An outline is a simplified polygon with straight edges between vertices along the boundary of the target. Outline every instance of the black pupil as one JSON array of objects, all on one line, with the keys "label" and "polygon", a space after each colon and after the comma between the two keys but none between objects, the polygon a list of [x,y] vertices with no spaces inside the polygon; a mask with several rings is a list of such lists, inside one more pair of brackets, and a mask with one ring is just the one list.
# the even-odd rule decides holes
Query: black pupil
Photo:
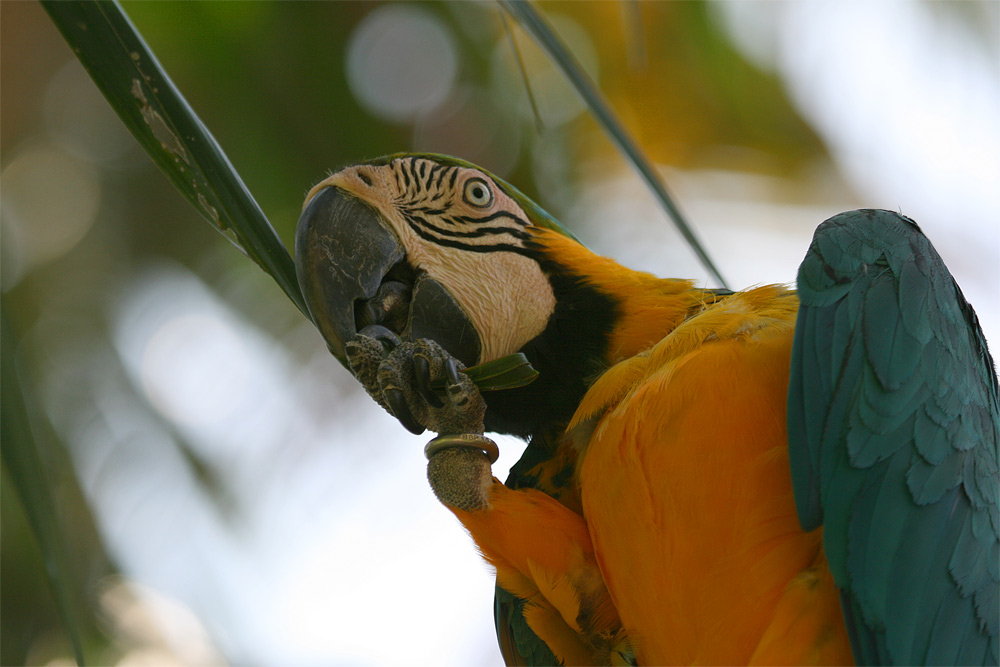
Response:
[{"label": "black pupil", "polygon": [[473,193],[473,197],[476,199],[480,199],[485,198],[485,193],[483,187],[476,185],[478,186],[474,186]]}]

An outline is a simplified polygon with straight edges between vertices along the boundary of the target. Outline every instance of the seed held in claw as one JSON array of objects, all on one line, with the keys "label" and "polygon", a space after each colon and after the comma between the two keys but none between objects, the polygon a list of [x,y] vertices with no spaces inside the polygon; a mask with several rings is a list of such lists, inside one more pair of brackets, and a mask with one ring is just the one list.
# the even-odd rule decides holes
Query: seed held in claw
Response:
[{"label": "seed held in claw", "polygon": [[482,435],[473,433],[458,434],[441,435],[429,442],[425,447],[425,455],[429,461],[437,453],[445,449],[454,448],[466,448],[477,449],[486,455],[492,465],[499,459],[499,448],[493,440]]}]

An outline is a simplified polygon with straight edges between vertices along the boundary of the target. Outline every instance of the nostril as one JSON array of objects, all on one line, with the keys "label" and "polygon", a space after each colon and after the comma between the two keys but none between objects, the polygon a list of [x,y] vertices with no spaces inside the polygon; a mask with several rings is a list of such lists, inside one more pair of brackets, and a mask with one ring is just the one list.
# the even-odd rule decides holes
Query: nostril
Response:
[{"label": "nostril", "polygon": [[372,186],[373,182],[371,178],[366,171],[358,168],[357,173],[358,177],[368,186]]}]

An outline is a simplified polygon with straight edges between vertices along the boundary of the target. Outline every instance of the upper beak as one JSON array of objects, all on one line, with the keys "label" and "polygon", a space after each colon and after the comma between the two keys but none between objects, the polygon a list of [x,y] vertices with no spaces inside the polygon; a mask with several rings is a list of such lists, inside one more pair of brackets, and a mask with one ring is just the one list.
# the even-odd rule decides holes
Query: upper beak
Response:
[{"label": "upper beak", "polygon": [[372,208],[334,186],[321,189],[309,202],[298,220],[295,241],[295,259],[297,278],[310,314],[332,353],[343,362],[345,358],[345,343],[353,339],[357,333],[356,304],[373,299],[388,271],[404,258],[404,248],[394,233],[384,224],[380,215]]}]

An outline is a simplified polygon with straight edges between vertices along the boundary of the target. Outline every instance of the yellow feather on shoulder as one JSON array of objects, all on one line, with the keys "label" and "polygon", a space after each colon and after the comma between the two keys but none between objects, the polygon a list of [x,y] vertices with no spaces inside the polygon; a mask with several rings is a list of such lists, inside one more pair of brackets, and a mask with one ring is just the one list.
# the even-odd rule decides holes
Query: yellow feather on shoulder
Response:
[{"label": "yellow feather on shoulder", "polygon": [[648,350],[617,363],[599,377],[584,397],[569,424],[570,429],[595,416],[609,406],[622,400],[654,371],[662,369],[673,361],[710,341],[731,338],[749,337],[769,327],[788,327],[794,320],[799,303],[793,292],[782,286],[770,285],[737,293],[717,302],[705,305],[699,313],[680,324]]}]

